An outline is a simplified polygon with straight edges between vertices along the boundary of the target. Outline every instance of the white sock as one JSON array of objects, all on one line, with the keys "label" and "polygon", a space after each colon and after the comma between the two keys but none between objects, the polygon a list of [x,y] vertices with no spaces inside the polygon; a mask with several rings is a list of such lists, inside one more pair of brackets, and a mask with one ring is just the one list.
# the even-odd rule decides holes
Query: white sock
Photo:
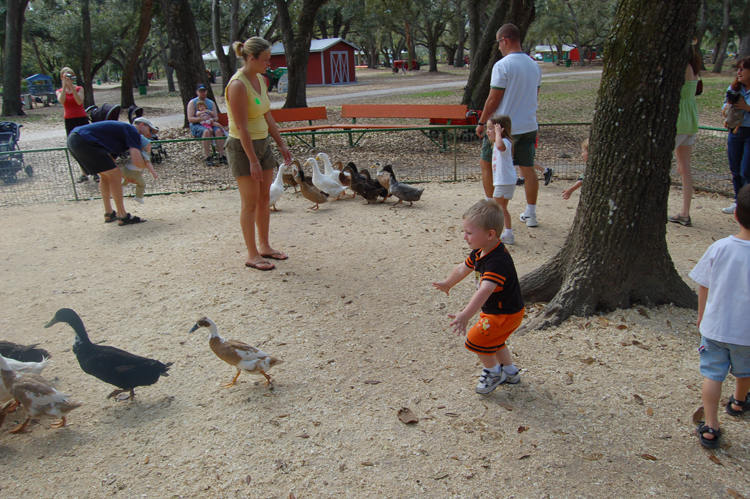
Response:
[{"label": "white sock", "polygon": [[501,365],[499,363],[492,368],[484,368],[486,369],[490,372],[495,374],[499,373],[501,369]]},{"label": "white sock", "polygon": [[486,197],[486,199],[485,197],[486,201],[491,201],[495,200],[491,197]]},{"label": "white sock", "polygon": [[503,366],[503,371],[508,375],[512,376],[518,373],[518,368],[513,364],[512,364],[508,366]]},{"label": "white sock", "polygon": [[517,177],[522,180],[525,180],[525,177],[521,176]]},{"label": "white sock", "polygon": [[536,209],[536,205],[533,205],[527,204],[525,214],[529,216],[534,215],[535,215]]},{"label": "white sock", "polygon": [[504,230],[504,234],[507,236],[513,236],[513,230],[512,228],[510,229],[506,229]]},{"label": "white sock", "polygon": [[548,166],[547,168],[546,166],[543,171],[543,173],[547,173],[549,170]]}]

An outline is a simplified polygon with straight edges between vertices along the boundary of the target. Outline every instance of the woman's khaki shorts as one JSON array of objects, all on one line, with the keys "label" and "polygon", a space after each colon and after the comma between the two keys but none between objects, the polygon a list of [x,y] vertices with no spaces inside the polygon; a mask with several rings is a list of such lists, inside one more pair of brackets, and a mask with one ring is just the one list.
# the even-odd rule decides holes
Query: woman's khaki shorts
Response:
[{"label": "woman's khaki shorts", "polygon": [[[234,177],[251,176],[250,161],[239,139],[229,137],[226,142],[226,147],[227,157],[231,173]],[[270,145],[272,138],[269,136],[265,138],[252,141],[255,153],[261,166],[262,170],[271,170],[278,165],[272,151]]]}]

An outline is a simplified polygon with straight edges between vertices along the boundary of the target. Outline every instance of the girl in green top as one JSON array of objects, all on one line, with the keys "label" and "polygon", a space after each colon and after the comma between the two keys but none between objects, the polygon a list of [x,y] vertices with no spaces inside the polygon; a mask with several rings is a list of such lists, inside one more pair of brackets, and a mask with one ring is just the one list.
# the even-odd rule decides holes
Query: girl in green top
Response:
[{"label": "girl in green top", "polygon": [[[273,180],[273,169],[277,164],[270,146],[271,138],[275,141],[287,165],[291,162],[292,157],[271,114],[266,85],[263,75],[270,63],[271,44],[260,37],[251,37],[243,43],[234,41],[233,48],[237,56],[243,58],[244,64],[231,79],[225,90],[225,96],[228,107],[229,135],[226,145],[229,166],[237,181],[242,203],[241,208],[240,222],[247,249],[246,266],[261,270],[272,270],[276,266],[267,259],[284,260],[289,256],[272,248],[269,243],[270,197],[269,190]],[[255,241],[255,230],[257,226],[258,246]]]},{"label": "girl in green top", "polygon": [[677,164],[677,169],[681,176],[683,190],[682,195],[683,199],[681,211],[673,216],[668,217],[668,221],[686,226],[691,226],[691,219],[689,213],[693,191],[693,179],[690,165],[692,149],[698,128],[698,111],[695,97],[699,73],[702,63],[702,58],[696,44],[698,40],[694,38],[691,50],[691,57],[686,69],[685,82],[681,90],[676,136],[675,156]]}]

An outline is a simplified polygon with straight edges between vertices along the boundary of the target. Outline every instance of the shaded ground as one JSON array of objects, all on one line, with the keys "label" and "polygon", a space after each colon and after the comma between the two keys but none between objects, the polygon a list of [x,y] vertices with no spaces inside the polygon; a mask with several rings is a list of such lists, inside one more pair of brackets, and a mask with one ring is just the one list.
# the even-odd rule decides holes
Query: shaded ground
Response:
[{"label": "shaded ground", "polygon": [[[523,374],[520,386],[502,386],[486,397],[474,393],[479,364],[448,329],[448,314],[464,307],[474,289],[467,279],[447,297],[431,289],[468,253],[460,233],[462,212],[479,198],[479,183],[427,183],[423,200],[412,207],[366,206],[359,199],[327,203],[314,213],[300,195],[284,194],[272,219],[273,243],[292,257],[270,273],[246,270],[238,219],[239,198],[236,191],[153,197],[143,206],[127,201],[129,210],[150,220],[144,225],[120,227],[102,223],[100,202],[3,208],[0,324],[5,340],[42,343],[54,356],[44,376],[85,405],[70,415],[70,427],[51,431],[45,419],[26,435],[9,435],[6,430],[24,417],[23,411],[10,416],[0,431],[0,497],[222,497],[357,497],[731,497],[727,489],[750,497],[750,434],[747,421],[720,415],[726,444],[714,453],[703,451],[695,437],[691,414],[701,403],[694,312],[666,306],[655,310],[625,310],[592,319],[569,318],[561,327],[514,338],[509,341]],[[70,349],[74,335],[66,325],[42,328],[60,306],[79,311],[93,340],[174,363],[170,377],[137,391],[135,403],[104,400],[112,388],[82,373]],[[558,195],[567,184],[555,182],[540,192],[538,229],[517,225],[513,256],[522,275],[555,254],[570,228],[578,196],[565,203]],[[246,374],[232,390],[219,388],[234,372],[209,351],[205,329],[191,335],[186,332],[202,314],[214,318],[225,337],[246,341],[288,361],[273,370],[277,389],[269,391]],[[736,231],[731,218],[720,213],[726,199],[699,194],[694,203],[694,227],[668,226],[668,242],[678,270],[684,278],[711,242]],[[420,422],[406,426],[396,416],[402,406],[412,409]],[[509,209],[516,217],[524,196],[519,190]],[[676,190],[669,199],[672,212],[680,201]],[[544,305],[529,304],[531,314]]]}]

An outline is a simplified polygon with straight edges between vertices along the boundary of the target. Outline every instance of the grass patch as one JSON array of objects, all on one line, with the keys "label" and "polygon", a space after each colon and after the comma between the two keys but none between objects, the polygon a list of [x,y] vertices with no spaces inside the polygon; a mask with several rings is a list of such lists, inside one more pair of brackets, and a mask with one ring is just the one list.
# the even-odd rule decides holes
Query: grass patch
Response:
[{"label": "grass patch", "polygon": [[455,97],[455,91],[451,90],[444,90],[442,91],[437,91],[421,93],[413,94],[409,94],[414,98],[434,98],[451,97]]}]

